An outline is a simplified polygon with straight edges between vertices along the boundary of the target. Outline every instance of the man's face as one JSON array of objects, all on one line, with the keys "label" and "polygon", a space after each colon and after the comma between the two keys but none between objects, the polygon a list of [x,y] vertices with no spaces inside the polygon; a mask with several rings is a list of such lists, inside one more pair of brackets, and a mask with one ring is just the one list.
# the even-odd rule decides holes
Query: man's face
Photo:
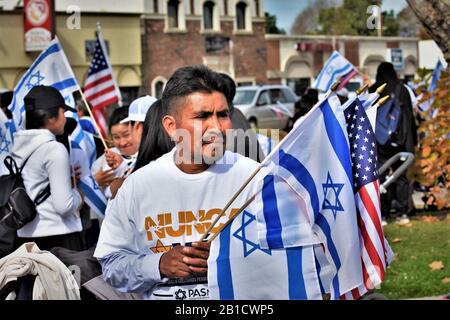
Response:
[{"label": "man's face", "polygon": [[[225,138],[226,131],[232,127],[228,108],[227,100],[221,92],[205,93],[197,92],[188,96],[182,101],[183,105],[179,109],[179,114],[175,117],[176,129],[175,139],[184,150],[190,151],[190,159],[196,164],[211,164],[222,157],[224,152],[226,143]],[[180,142],[179,136],[183,137]],[[187,154],[182,157],[186,158]]]},{"label": "man's face", "polygon": [[116,124],[111,127],[111,133],[114,146],[120,150],[121,154],[124,154],[130,156],[134,154],[139,150],[135,143],[130,132],[130,128],[128,124]]}]

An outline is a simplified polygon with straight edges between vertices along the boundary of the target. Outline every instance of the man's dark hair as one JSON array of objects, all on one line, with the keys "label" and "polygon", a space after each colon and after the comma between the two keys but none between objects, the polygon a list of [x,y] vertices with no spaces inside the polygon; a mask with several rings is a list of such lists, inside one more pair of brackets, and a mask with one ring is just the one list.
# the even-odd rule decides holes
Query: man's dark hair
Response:
[{"label": "man's dark hair", "polygon": [[111,131],[112,126],[119,124],[122,120],[128,117],[128,111],[129,107],[127,106],[123,106],[115,109],[111,115],[110,119],[109,120],[109,131]]},{"label": "man's dark hair", "polygon": [[202,65],[198,65],[194,66],[189,66],[178,68],[168,81],[163,92],[162,99],[163,115],[169,114],[173,116],[177,115],[181,100],[182,100],[189,95],[196,92],[211,93],[215,91],[222,93],[227,99],[227,86],[222,76],[218,73]]},{"label": "man's dark hair", "polygon": [[226,91],[227,91],[225,96],[226,96],[229,105],[231,108],[233,101],[234,97],[236,93],[236,85],[233,79],[228,75],[224,73],[220,73],[223,79]]}]

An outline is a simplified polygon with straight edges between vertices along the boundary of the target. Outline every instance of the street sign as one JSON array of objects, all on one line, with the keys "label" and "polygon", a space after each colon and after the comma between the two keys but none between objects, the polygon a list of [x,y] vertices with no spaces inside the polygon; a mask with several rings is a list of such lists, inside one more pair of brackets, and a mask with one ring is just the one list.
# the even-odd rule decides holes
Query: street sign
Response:
[{"label": "street sign", "polygon": [[386,60],[392,63],[394,67],[395,70],[403,70],[404,68],[403,52],[401,48],[389,48],[391,49],[387,49],[387,58]]}]

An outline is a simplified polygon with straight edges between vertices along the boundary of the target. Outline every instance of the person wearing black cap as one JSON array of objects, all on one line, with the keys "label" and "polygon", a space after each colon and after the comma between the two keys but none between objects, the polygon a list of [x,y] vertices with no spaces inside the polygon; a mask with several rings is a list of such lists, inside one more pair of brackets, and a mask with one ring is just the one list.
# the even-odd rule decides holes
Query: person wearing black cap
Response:
[{"label": "person wearing black cap", "polygon": [[14,133],[14,144],[12,150],[12,156],[20,167],[27,160],[22,172],[25,188],[31,199],[35,199],[38,193],[50,185],[50,195],[47,199],[37,206],[37,213],[36,218],[17,231],[19,245],[26,242],[34,242],[43,250],[48,250],[56,246],[63,247],[73,250],[82,250],[84,243],[81,235],[82,227],[79,210],[83,202],[82,194],[72,187],[72,181],[69,155],[64,145],[56,141],[55,135],[63,134],[66,121],[64,113],[66,110],[75,111],[66,105],[64,99],[58,90],[49,86],[36,86],[24,97],[25,113],[25,129]]}]

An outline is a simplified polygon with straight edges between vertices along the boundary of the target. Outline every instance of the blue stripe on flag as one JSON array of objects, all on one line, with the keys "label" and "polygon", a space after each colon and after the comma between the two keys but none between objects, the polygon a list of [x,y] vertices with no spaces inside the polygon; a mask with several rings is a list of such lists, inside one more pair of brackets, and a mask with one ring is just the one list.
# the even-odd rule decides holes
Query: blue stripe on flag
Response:
[{"label": "blue stripe on flag", "polygon": [[81,149],[80,145],[75,141],[71,140],[70,143],[71,141],[71,148],[74,148]]},{"label": "blue stripe on flag", "polygon": [[318,278],[320,289],[322,294],[325,294],[326,293],[324,288],[323,285],[320,275],[321,269],[320,264],[316,258],[315,256],[315,262]]},{"label": "blue stripe on flag", "polygon": [[46,58],[51,54],[55,53],[61,50],[61,48],[59,45],[59,43],[55,43],[44,51],[33,64],[22,79],[22,80],[17,87],[14,93],[16,94],[21,88],[25,80],[27,80],[29,74],[31,74],[38,65]]},{"label": "blue stripe on flag", "polygon": [[82,139],[83,141],[84,136],[83,129],[82,131],[81,127],[78,133],[74,138],[73,141],[74,141],[79,144],[81,144]]},{"label": "blue stripe on flag", "polygon": [[90,201],[95,208],[92,208],[101,213],[104,214],[106,209],[106,205],[95,193],[90,186],[89,186],[80,180],[78,183],[78,186],[84,194],[87,201]]},{"label": "blue stripe on flag", "polygon": [[350,72],[351,68],[352,70],[352,65],[350,64],[347,65],[339,69],[335,70],[330,78],[330,79],[326,87],[326,90],[329,90],[332,84],[335,80],[335,77],[340,74],[345,72],[345,74],[348,68]]},{"label": "blue stripe on flag", "polygon": [[73,78],[70,78],[63,80],[59,82],[52,84],[52,86],[60,91],[61,91],[69,87],[77,86],[77,83],[75,79]]},{"label": "blue stripe on flag", "polygon": [[329,140],[339,160],[347,175],[351,185],[353,185],[352,174],[351,162],[349,148],[347,140],[345,135],[336,117],[329,104],[327,99],[320,107],[324,117],[324,122]]},{"label": "blue stripe on flag", "polygon": [[[307,191],[309,195],[314,214],[315,223],[320,227],[326,238],[327,242],[327,246],[337,270],[339,270],[341,265],[338,253],[331,236],[331,230],[329,225],[324,216],[320,214],[320,207],[318,194],[313,177],[298,159],[286,153],[280,148],[279,165],[288,170]],[[339,291],[339,281],[336,275],[333,280],[333,285],[337,294]]]},{"label": "blue stripe on flag", "polygon": [[220,299],[229,300],[234,300],[234,291],[233,287],[230,260],[230,242],[231,223],[220,232],[220,243],[219,254],[217,258],[217,276],[219,292]]},{"label": "blue stripe on flag", "polygon": [[302,247],[296,247],[292,248],[286,248],[287,260],[288,272],[289,294],[289,300],[304,300],[308,299],[305,286],[302,268]]},{"label": "blue stripe on flag", "polygon": [[338,52],[334,52],[326,64],[323,68],[319,75],[317,80],[316,81],[317,86],[320,82],[322,77],[325,72],[325,71],[330,64],[333,60],[339,57],[339,53]]},{"label": "blue stripe on flag", "polygon": [[263,208],[263,212],[267,227],[266,229],[267,231],[266,237],[269,248],[283,248],[282,233],[282,227],[277,204],[277,197],[275,191],[274,179],[273,175],[269,175],[264,178],[264,183],[262,191]]}]

